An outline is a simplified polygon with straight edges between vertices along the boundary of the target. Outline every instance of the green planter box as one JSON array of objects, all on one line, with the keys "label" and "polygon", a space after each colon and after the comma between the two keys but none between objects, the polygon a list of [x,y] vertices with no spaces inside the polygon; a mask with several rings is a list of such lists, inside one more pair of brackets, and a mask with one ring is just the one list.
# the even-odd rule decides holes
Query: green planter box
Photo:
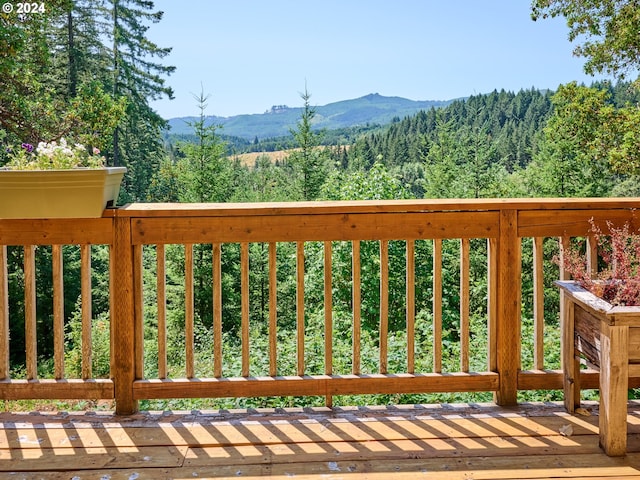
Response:
[{"label": "green planter box", "polygon": [[126,167],[108,167],[101,169],[46,170],[34,171],[0,170],[0,218],[10,219],[25,218],[93,218],[101,217],[104,209],[109,206],[115,206],[118,196],[122,179],[126,171]]}]

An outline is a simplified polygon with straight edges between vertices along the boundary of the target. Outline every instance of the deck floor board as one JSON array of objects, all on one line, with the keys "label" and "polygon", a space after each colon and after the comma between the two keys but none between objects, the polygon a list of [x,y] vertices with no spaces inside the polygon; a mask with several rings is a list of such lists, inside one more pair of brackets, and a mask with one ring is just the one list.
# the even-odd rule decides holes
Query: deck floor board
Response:
[{"label": "deck floor board", "polygon": [[316,409],[178,412],[146,412],[127,417],[118,417],[109,412],[51,413],[0,413],[0,478],[45,480],[98,478],[121,479],[228,478],[321,479],[398,479],[412,477],[430,479],[542,479],[550,478],[621,479],[640,478],[640,403],[630,401],[628,413],[628,455],[616,458],[606,457],[598,446],[597,403],[586,404],[591,416],[568,415],[560,404],[523,404],[509,409],[490,405],[458,405]]}]

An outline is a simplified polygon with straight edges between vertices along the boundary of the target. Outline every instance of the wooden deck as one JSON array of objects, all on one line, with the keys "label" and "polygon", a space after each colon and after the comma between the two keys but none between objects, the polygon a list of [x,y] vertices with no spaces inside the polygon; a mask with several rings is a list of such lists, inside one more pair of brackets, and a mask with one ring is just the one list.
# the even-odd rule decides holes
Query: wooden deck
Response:
[{"label": "wooden deck", "polygon": [[112,412],[0,414],[0,479],[167,479],[184,478],[375,479],[423,478],[428,479],[531,479],[554,478],[623,479],[640,478],[640,403],[631,402],[628,415],[629,453],[624,457],[615,458],[604,455],[598,446],[597,423],[597,404],[585,404],[591,415],[568,415],[560,404],[522,404],[511,409],[489,405],[460,405],[317,409],[142,413],[125,417],[114,416]]}]

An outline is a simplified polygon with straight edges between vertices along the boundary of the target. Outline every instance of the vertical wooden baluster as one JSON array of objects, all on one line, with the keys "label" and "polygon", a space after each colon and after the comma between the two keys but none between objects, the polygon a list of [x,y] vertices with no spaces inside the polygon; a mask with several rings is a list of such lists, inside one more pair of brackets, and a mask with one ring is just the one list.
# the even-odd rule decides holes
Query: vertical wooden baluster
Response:
[{"label": "vertical wooden baluster", "polygon": [[269,244],[269,336],[270,376],[277,376],[277,289],[277,244],[273,242]]},{"label": "vertical wooden baluster", "polygon": [[144,274],[143,261],[143,245],[133,245],[133,273],[134,277],[133,281],[135,302],[134,303],[134,333],[135,353],[134,362],[135,376],[138,380],[144,378],[144,302],[143,279]]},{"label": "vertical wooden baluster", "polygon": [[193,244],[184,244],[185,256],[185,343],[186,365],[186,378],[192,378],[195,376],[194,365],[194,277],[193,271],[194,267],[193,252]]},{"label": "vertical wooden baluster", "polygon": [[436,373],[442,373],[442,239],[435,239],[433,242],[433,371]]},{"label": "vertical wooden baluster", "polygon": [[586,247],[587,266],[588,270],[594,278],[598,272],[598,246],[597,241],[593,235],[587,236],[587,249]]},{"label": "vertical wooden baluster", "polygon": [[407,240],[406,245],[406,317],[407,339],[407,372],[413,374],[415,371],[415,240]]},{"label": "vertical wooden baluster", "polygon": [[488,266],[488,297],[487,301],[488,321],[488,371],[495,372],[497,369],[497,330],[498,308],[497,297],[498,299],[498,278],[499,274],[498,267],[498,242],[497,238],[490,238],[488,241],[488,256],[487,260]]},{"label": "vertical wooden baluster", "polygon": [[388,307],[389,303],[388,301],[389,269],[388,240],[380,240],[380,313],[379,326],[380,332],[379,369],[381,374],[386,374],[388,371]]},{"label": "vertical wooden baluster", "polygon": [[156,261],[157,305],[158,346],[158,376],[162,379],[167,378],[168,374],[167,367],[167,343],[166,306],[166,253],[164,244],[158,244],[156,247]]},{"label": "vertical wooden baluster", "polygon": [[25,301],[25,333],[26,355],[26,371],[28,380],[37,379],[37,343],[36,320],[36,282],[35,259],[35,245],[24,246],[24,265],[25,285],[24,289]]},{"label": "vertical wooden baluster", "polygon": [[110,367],[110,378],[113,379],[116,368],[115,361],[115,351],[117,342],[116,341],[114,333],[114,328],[117,304],[115,299],[116,295],[116,264],[114,256],[115,254],[115,245],[111,244],[108,248],[109,252],[108,256],[109,260],[109,324],[110,346],[110,357],[109,361]]},{"label": "vertical wooden baluster", "polygon": [[559,266],[560,264],[559,270],[560,270],[559,274],[560,280],[570,280],[570,274],[564,267],[565,256],[565,252],[568,252],[570,248],[570,236],[563,236],[559,238],[560,247],[559,256]]},{"label": "vertical wooden baluster", "polygon": [[52,245],[52,252],[53,312],[53,332],[54,354],[54,378],[58,380],[65,378],[64,347],[65,340],[64,337],[64,289],[63,260],[62,245]]},{"label": "vertical wooden baluster", "polygon": [[246,241],[241,244],[241,332],[242,354],[242,369],[241,376],[246,377],[250,376],[250,343],[249,312],[249,245]]},{"label": "vertical wooden baluster", "polygon": [[305,362],[304,358],[305,350],[305,319],[304,296],[304,278],[305,272],[304,259],[304,242],[296,242],[296,250],[297,254],[296,259],[297,285],[296,289],[297,299],[296,309],[297,317],[297,375],[302,376],[305,371]]},{"label": "vertical wooden baluster", "polygon": [[[564,268],[565,256],[565,252],[568,252],[570,245],[570,237],[566,235],[559,237],[559,280],[570,280],[570,273]],[[573,352],[573,339],[566,338],[562,334],[566,329],[562,327],[561,336],[561,352]],[[560,293],[560,304],[559,313],[561,319],[565,318],[565,310],[566,306],[565,295],[561,288]],[[571,358],[564,355],[561,358],[561,367],[564,371],[566,358]]]},{"label": "vertical wooden baluster", "polygon": [[543,249],[544,237],[535,237],[533,240],[533,290],[534,301],[533,305],[534,327],[534,369],[539,370],[544,369],[544,292]]},{"label": "vertical wooden baluster", "polygon": [[360,241],[356,240],[352,242],[352,277],[353,289],[352,293],[353,299],[353,358],[352,373],[356,375],[360,375],[361,359],[361,286]]},{"label": "vertical wooden baluster", "polygon": [[460,368],[462,372],[469,372],[469,367],[470,338],[469,309],[469,271],[470,267],[469,263],[470,240],[466,238],[460,240],[460,334],[461,349],[460,364]]},{"label": "vertical wooden baluster", "polygon": [[[325,345],[325,375],[333,375],[333,321],[332,310],[333,306],[332,291],[332,241],[324,241],[324,299],[325,321],[324,335]],[[332,396],[328,394],[325,397],[326,406],[332,407]]]},{"label": "vertical wooden baluster", "polygon": [[0,380],[9,379],[10,375],[9,348],[10,350],[9,339],[10,335],[9,324],[8,293],[8,274],[7,245],[0,245]]},{"label": "vertical wooden baluster", "polygon": [[212,246],[213,304],[213,335],[214,377],[218,378],[222,377],[222,283],[221,260],[221,243],[214,243]]},{"label": "vertical wooden baluster", "polygon": [[81,245],[80,249],[81,257],[81,299],[82,335],[82,345],[81,349],[82,353],[82,379],[88,379],[92,378],[92,312],[91,277],[91,245]]}]

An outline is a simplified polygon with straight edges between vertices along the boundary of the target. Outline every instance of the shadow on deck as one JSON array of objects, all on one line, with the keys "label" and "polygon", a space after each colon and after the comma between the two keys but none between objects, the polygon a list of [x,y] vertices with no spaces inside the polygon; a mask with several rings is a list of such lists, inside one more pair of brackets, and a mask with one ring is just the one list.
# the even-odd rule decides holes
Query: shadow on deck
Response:
[{"label": "shadow on deck", "polygon": [[137,479],[214,478],[381,479],[414,477],[432,479],[640,478],[640,402],[630,402],[628,413],[629,453],[624,457],[607,457],[598,446],[597,403],[584,403],[591,416],[567,414],[561,404],[521,404],[513,408],[468,404],[459,405],[223,411],[141,413],[123,418],[110,412],[70,413],[0,413],[0,478],[24,479]]}]

